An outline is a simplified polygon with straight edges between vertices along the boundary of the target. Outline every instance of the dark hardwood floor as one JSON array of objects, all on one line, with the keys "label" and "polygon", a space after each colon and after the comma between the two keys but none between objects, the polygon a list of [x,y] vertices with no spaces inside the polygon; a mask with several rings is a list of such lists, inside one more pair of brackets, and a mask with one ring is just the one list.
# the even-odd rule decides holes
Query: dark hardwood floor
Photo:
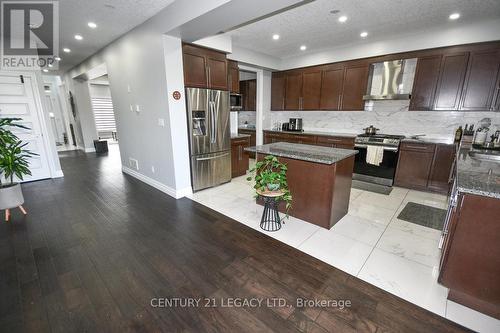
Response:
[{"label": "dark hardwood floor", "polygon": [[[188,199],[176,200],[122,173],[118,154],[113,147],[108,157],[72,152],[62,153],[61,160],[65,178],[23,184],[29,216],[25,217],[14,211],[11,223],[0,222],[0,332],[28,331],[33,332],[222,332],[452,332],[465,331],[462,327],[396,297]],[[287,307],[203,307],[203,300],[198,308],[167,307],[157,308],[151,306],[151,298],[215,298],[218,305],[235,297],[264,299],[278,297],[287,301]],[[299,308],[295,306],[297,298],[352,301],[351,307]]]}]

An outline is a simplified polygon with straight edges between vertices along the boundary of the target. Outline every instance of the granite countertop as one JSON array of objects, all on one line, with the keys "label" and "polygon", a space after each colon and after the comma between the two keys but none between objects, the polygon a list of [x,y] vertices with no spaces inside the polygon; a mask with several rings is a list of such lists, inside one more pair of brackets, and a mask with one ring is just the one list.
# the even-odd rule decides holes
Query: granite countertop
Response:
[{"label": "granite countertop", "polygon": [[485,150],[472,149],[469,147],[462,147],[458,150],[457,163],[457,180],[457,190],[460,192],[485,196],[492,197],[500,199],[500,162],[489,161],[485,160],[479,160],[471,157],[468,152],[473,151],[487,153],[492,153]]},{"label": "granite countertop", "polygon": [[247,127],[242,126],[238,127],[239,130],[243,130],[256,131],[256,128],[254,127]]},{"label": "granite countertop", "polygon": [[250,134],[245,134],[240,133],[236,134],[231,134],[231,139],[234,139],[247,138],[251,136]]},{"label": "granite countertop", "polygon": [[345,133],[328,132],[320,131],[305,131],[301,132],[297,131],[285,131],[268,129],[267,128],[266,132],[283,133],[287,134],[306,135],[330,136],[346,137],[350,138],[354,138],[359,134]]},{"label": "granite countertop", "polygon": [[449,138],[443,137],[442,138],[436,137],[430,137],[422,136],[417,139],[411,138],[406,138],[402,140],[402,142],[411,143],[420,143],[439,144],[443,144],[450,145],[454,144],[454,142],[453,138]]},{"label": "granite countertop", "polygon": [[268,144],[253,147],[245,148],[245,151],[247,151],[265,154],[269,154],[281,157],[324,164],[333,164],[354,155],[358,153],[356,150],[333,148],[311,145],[297,144],[291,143],[280,142],[276,143]]}]

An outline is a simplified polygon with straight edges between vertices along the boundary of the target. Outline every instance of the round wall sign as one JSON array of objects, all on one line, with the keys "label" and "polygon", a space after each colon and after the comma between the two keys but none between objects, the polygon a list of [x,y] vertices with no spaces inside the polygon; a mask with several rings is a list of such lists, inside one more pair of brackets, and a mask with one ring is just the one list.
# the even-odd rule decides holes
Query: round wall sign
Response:
[{"label": "round wall sign", "polygon": [[173,97],[175,100],[179,100],[181,97],[181,93],[178,91],[174,91],[173,93]]}]

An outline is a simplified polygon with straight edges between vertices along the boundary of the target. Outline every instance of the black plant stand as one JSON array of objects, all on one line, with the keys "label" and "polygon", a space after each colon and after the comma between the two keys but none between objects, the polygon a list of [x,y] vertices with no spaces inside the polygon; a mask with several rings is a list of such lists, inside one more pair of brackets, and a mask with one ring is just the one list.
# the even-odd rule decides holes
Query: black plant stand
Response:
[{"label": "black plant stand", "polygon": [[284,193],[282,192],[265,192],[257,191],[258,195],[264,200],[264,209],[260,224],[261,229],[272,232],[277,231],[281,229],[281,219],[278,211],[278,207],[280,200]]}]

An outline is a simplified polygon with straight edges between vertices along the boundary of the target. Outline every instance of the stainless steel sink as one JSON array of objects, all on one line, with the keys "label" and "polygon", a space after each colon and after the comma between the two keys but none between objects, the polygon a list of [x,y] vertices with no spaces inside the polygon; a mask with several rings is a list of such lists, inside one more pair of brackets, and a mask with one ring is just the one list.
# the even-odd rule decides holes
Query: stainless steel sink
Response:
[{"label": "stainless steel sink", "polygon": [[471,158],[481,160],[495,162],[500,162],[500,153],[496,152],[492,152],[474,151],[469,151],[469,153],[468,153]]}]

